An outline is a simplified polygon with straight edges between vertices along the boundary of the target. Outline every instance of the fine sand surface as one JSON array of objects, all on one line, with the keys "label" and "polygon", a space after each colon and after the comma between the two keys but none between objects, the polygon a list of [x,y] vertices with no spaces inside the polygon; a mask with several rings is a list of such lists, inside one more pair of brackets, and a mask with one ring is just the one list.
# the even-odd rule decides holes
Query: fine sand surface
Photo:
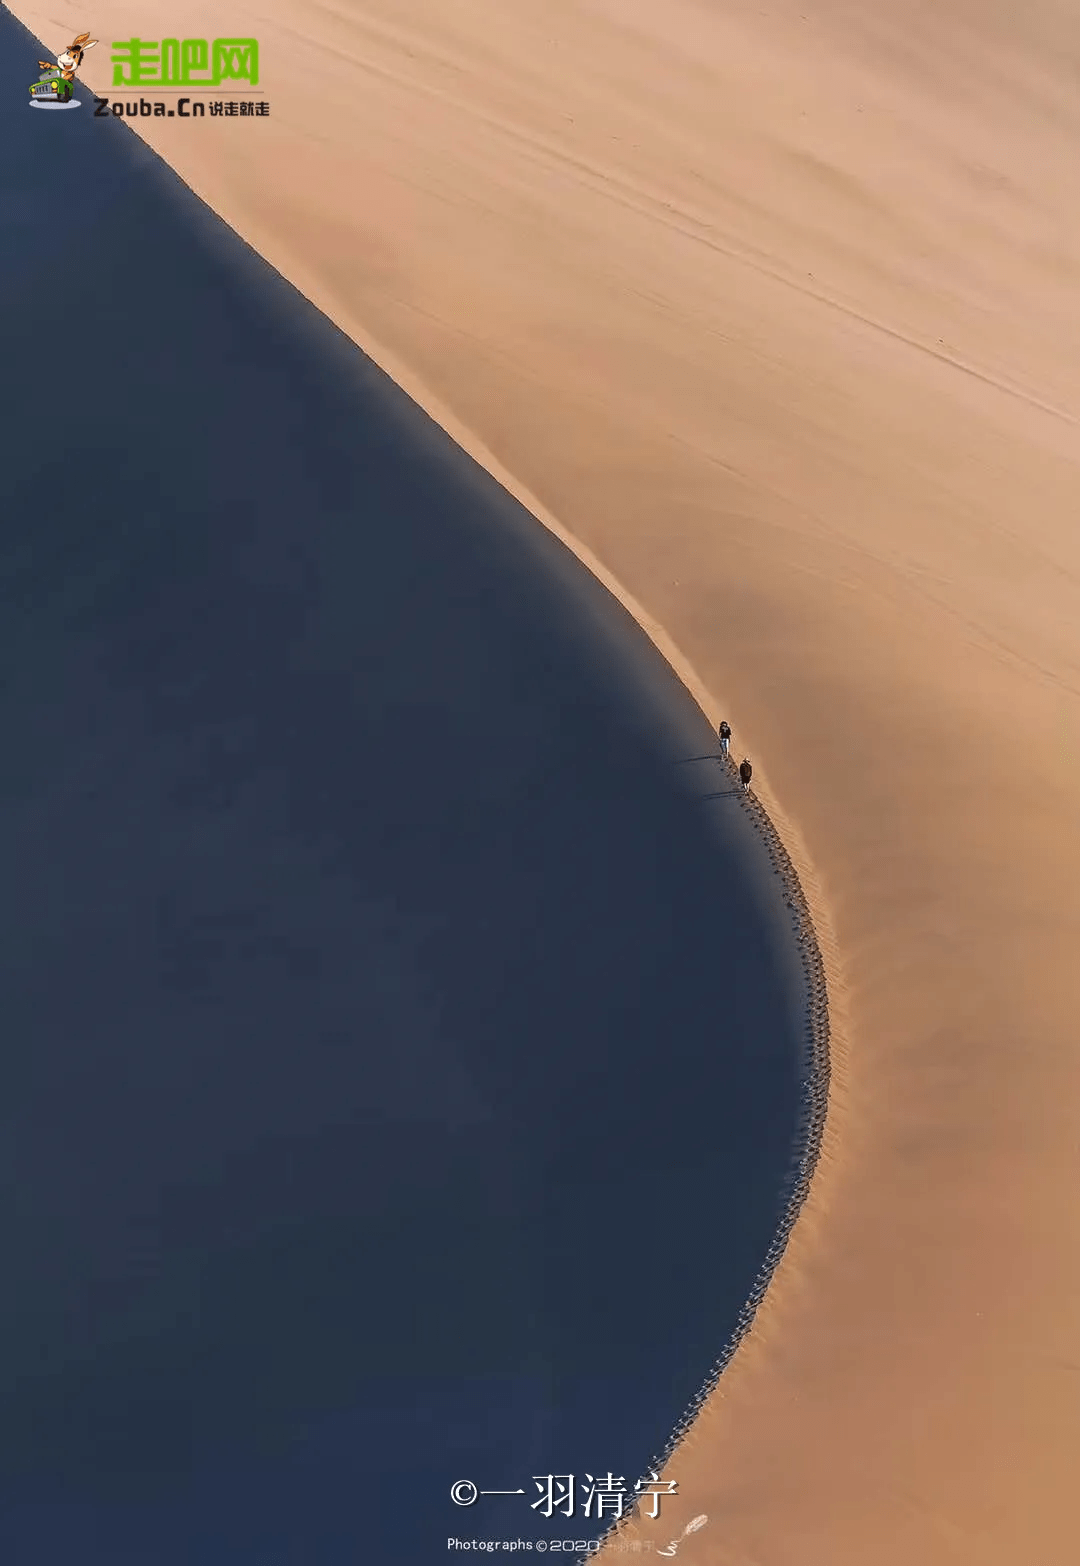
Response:
[{"label": "fine sand surface", "polygon": [[[119,123],[29,111],[19,96],[34,40],[0,14],[0,356],[16,386],[0,428],[0,733],[0,929],[4,1038],[0,1061],[0,1560],[7,1566],[271,1566],[361,1560],[406,1566],[441,1556],[451,1529],[573,1543],[583,1522],[533,1511],[534,1474],[643,1474],[761,1290],[804,1182],[809,1020],[824,1022],[798,898],[754,801],[739,792],[702,710],[628,613],[579,561]],[[460,1478],[497,1491],[468,1513],[449,1499]],[[41,191],[66,190],[63,231],[41,217]],[[52,326],[58,309],[78,343],[65,359]]]},{"label": "fine sand surface", "polygon": [[[257,35],[270,119],[139,125],[202,195],[493,466],[595,555],[674,642],[731,720],[806,876],[831,966],[835,1076],[826,1158],[757,1328],[670,1471],[683,1492],[664,1512],[672,1531],[707,1513],[678,1558],[705,1566],[996,1566],[1073,1561],[1080,1541],[1074,1494],[1080,1450],[1080,961],[1080,371],[1080,30],[1065,3],[793,4],[397,0],[216,6],[177,1],[167,16],[177,36]],[[88,25],[103,39],[159,35],[148,6],[20,3],[16,12],[54,49]],[[109,63],[99,47],[85,75],[108,91]]]}]

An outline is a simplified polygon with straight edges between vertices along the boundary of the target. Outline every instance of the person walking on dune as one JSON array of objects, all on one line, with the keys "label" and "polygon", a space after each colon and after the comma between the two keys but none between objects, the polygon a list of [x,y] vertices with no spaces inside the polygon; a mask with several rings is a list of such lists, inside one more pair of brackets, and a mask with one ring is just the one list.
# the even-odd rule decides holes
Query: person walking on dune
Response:
[{"label": "person walking on dune", "polygon": [[731,735],[731,729],[726,719],[719,724],[719,731],[720,745],[722,758],[726,761],[728,757]]},{"label": "person walking on dune", "polygon": [[753,773],[753,769],[749,759],[744,758],[741,763],[739,769],[739,774],[744,793],[748,792]]}]

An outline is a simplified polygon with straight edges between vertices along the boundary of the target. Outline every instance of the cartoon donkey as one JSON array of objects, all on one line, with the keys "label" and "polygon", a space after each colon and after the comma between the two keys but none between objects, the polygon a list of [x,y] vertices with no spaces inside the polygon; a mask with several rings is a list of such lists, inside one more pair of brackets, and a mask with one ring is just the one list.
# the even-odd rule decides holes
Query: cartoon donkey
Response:
[{"label": "cartoon donkey", "polygon": [[90,38],[88,31],[77,36],[64,52],[58,55],[55,67],[48,61],[37,61],[43,73],[42,81],[50,80],[56,89],[57,97],[64,101],[70,98],[75,74],[81,64],[86,50],[95,46],[98,40]]},{"label": "cartoon donkey", "polygon": [[[88,31],[77,36],[65,52],[57,56],[57,65],[62,79],[69,82],[73,81],[75,74],[81,63],[86,50],[95,46],[98,40],[90,38]],[[50,62],[38,61],[39,66],[44,70],[50,68]]]}]

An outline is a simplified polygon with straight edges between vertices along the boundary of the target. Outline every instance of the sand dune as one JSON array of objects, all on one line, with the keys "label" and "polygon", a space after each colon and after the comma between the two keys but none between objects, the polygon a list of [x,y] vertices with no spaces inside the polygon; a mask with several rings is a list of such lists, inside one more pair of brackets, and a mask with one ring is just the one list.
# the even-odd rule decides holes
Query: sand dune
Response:
[{"label": "sand dune", "polygon": [[[579,539],[677,645],[717,714],[721,701],[809,880],[832,969],[836,1087],[825,1158],[808,1208],[755,1329],[671,1470],[682,1496],[665,1508],[665,1541],[702,1512],[711,1519],[678,1554],[703,1566],[995,1566],[1072,1561],[1080,1541],[1073,1496],[1080,1445],[1080,1211],[1075,1192],[1080,1146],[1080,533],[1080,172],[1080,30],[1065,4],[822,5],[460,0],[363,0],[229,7],[228,31],[260,38],[268,120],[139,123],[190,184],[545,515]],[[105,41],[161,27],[136,4],[23,4],[14,10],[51,47],[88,26]],[[182,0],[167,11],[170,33],[213,36],[225,26],[220,8]],[[98,48],[84,75],[108,92],[108,49]]]}]

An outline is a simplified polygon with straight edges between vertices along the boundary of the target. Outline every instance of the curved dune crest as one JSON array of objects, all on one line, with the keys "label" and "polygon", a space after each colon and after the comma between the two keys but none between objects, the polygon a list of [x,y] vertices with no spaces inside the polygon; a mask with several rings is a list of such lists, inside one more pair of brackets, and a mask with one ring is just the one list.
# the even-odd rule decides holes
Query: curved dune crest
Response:
[{"label": "curved dune crest", "polygon": [[[707,1514],[679,1557],[715,1566],[998,1566],[1071,1560],[1080,1544],[1072,1497],[1080,1448],[1080,1216],[1074,1190],[1080,1137],[1080,831],[1080,438],[1077,175],[1080,33],[1064,5],[900,7],[621,3],[374,0],[339,6],[232,6],[229,31],[259,37],[269,118],[241,123],[138,122],[186,181],[473,450],[602,564],[730,705],[737,738],[792,817],[787,843],[805,842],[819,880],[822,939],[844,953],[833,1018],[837,1093],[820,1176],[754,1329],[669,1468],[681,1494],[664,1506],[663,1541]],[[92,14],[64,0],[15,10],[50,49],[89,26],[103,41],[152,31],[144,8],[110,2]],[[167,14],[178,36],[214,36],[221,11],[185,0]],[[108,50],[101,46],[82,74],[108,93]]]},{"label": "curved dune crest", "polygon": [[[829,1002],[826,959],[813,920],[811,907],[783,838],[759,799],[752,794],[746,803],[757,832],[763,838],[774,873],[780,878],[783,900],[790,914],[793,937],[804,973],[807,1002],[803,1037],[802,1110],[785,1205],[775,1234],[733,1330],[697,1392],[675,1426],[664,1449],[654,1458],[648,1473],[668,1472],[672,1460],[692,1436],[701,1413],[753,1326],[807,1202],[822,1153],[829,1109],[831,1067]],[[608,1536],[632,1551],[637,1541],[649,1538],[640,1526],[648,1502],[641,1503],[613,1525]],[[686,1533],[699,1531],[708,1521],[707,1514],[686,1524]],[[735,776],[733,763],[729,763],[729,776]]]}]

